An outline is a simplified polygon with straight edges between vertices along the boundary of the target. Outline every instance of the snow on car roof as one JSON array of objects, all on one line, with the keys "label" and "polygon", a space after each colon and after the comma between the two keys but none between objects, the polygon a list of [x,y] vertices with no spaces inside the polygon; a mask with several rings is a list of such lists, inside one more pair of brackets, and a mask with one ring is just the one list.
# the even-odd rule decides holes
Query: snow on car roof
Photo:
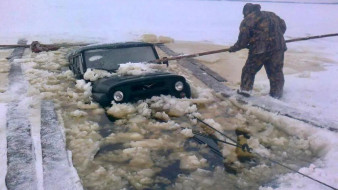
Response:
[{"label": "snow on car roof", "polygon": [[96,49],[109,48],[123,48],[130,47],[147,46],[151,46],[154,44],[143,42],[120,42],[122,43],[118,43],[100,44],[95,44],[82,47],[71,52],[70,53],[68,56],[73,56],[80,53],[84,51]]}]

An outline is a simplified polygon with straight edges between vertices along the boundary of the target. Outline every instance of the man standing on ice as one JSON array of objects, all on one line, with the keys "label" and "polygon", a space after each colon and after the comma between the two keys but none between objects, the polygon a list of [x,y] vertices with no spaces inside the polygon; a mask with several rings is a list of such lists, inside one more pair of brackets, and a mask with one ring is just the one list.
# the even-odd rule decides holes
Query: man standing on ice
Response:
[{"label": "man standing on ice", "polygon": [[286,30],[286,25],[284,21],[274,13],[260,10],[261,6],[258,4],[247,3],[243,8],[243,12],[244,18],[240,26],[240,31],[238,40],[234,45],[230,47],[229,52],[234,52],[248,47],[249,51],[247,60],[242,70],[240,89],[236,92],[245,96],[250,96],[251,90],[252,90],[256,73],[264,66],[270,82],[270,96],[280,99],[283,93],[284,79],[283,71],[284,53],[287,49],[283,35]]}]

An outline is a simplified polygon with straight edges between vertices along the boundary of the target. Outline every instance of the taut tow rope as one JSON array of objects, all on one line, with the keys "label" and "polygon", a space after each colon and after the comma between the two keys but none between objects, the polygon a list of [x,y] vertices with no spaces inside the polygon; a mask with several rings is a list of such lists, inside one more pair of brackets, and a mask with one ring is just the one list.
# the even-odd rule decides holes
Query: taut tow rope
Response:
[{"label": "taut tow rope", "polygon": [[302,175],[302,176],[312,180],[321,184],[332,189],[337,190],[338,190],[338,189],[325,183],[298,171],[279,162],[270,158],[263,156],[255,152],[253,152],[249,151],[253,149],[250,148],[246,150],[244,148],[243,150],[243,146],[238,145],[236,141],[226,135],[213,127],[199,118],[195,116],[192,117],[198,120],[196,121],[198,121],[217,132],[228,139],[229,139],[237,144],[235,144],[229,143],[225,141],[218,139],[215,137],[213,137],[213,139],[219,142],[223,142],[222,143],[237,147],[242,148],[243,152],[244,151],[247,151],[259,157],[270,161],[271,162],[283,167],[298,174]]}]

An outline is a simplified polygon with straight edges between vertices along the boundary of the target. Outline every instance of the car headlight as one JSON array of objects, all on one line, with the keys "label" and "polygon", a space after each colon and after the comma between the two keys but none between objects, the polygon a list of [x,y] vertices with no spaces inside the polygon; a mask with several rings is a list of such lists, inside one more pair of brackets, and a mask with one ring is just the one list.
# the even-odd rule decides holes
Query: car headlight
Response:
[{"label": "car headlight", "polygon": [[183,82],[179,81],[175,83],[175,89],[178,91],[182,91],[184,87],[184,86]]},{"label": "car headlight", "polygon": [[118,102],[123,100],[124,94],[123,96],[123,92],[119,91],[117,91],[114,93],[114,97],[113,95],[114,100]]}]

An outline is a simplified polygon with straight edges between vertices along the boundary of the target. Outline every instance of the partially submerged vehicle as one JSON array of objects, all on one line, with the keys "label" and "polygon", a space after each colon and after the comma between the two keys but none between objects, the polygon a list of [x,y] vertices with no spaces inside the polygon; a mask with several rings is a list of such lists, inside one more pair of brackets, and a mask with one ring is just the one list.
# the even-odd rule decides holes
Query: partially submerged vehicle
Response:
[{"label": "partially submerged vehicle", "polygon": [[[92,94],[92,98],[102,106],[109,106],[113,100],[117,103],[129,102],[141,99],[149,98],[153,96],[164,95],[170,95],[179,98],[190,98],[191,94],[190,87],[183,76],[166,72],[155,72],[137,76],[119,76],[119,75],[103,78],[93,82]],[[141,42],[127,42],[125,43],[121,43],[94,45],[86,46],[78,49],[69,54],[68,59],[70,64],[69,67],[78,79],[83,79],[85,72],[90,69],[104,70],[110,72],[116,72],[120,65],[120,64],[129,63],[149,62],[160,58],[159,57],[153,44]]]},{"label": "partially submerged vehicle", "polygon": [[[115,75],[103,78],[93,81],[92,96],[94,100],[98,102],[103,106],[109,106],[113,100],[117,103],[129,102],[141,99],[149,98],[153,96],[164,95],[170,95],[179,98],[190,98],[191,94],[190,87],[183,76],[171,73],[157,71],[157,72],[134,76],[125,76]],[[120,64],[129,63],[150,62],[159,58],[156,50],[153,44],[141,42],[128,42],[126,43],[122,43],[95,45],[86,46],[78,49],[69,54],[68,59],[70,64],[69,67],[73,72],[77,79],[84,79],[84,75],[87,69],[93,69],[102,70],[114,73],[118,70]],[[205,144],[217,155],[218,163],[222,163],[223,158],[215,140],[207,136],[199,134],[195,134],[193,138],[196,141],[201,144]]]}]

